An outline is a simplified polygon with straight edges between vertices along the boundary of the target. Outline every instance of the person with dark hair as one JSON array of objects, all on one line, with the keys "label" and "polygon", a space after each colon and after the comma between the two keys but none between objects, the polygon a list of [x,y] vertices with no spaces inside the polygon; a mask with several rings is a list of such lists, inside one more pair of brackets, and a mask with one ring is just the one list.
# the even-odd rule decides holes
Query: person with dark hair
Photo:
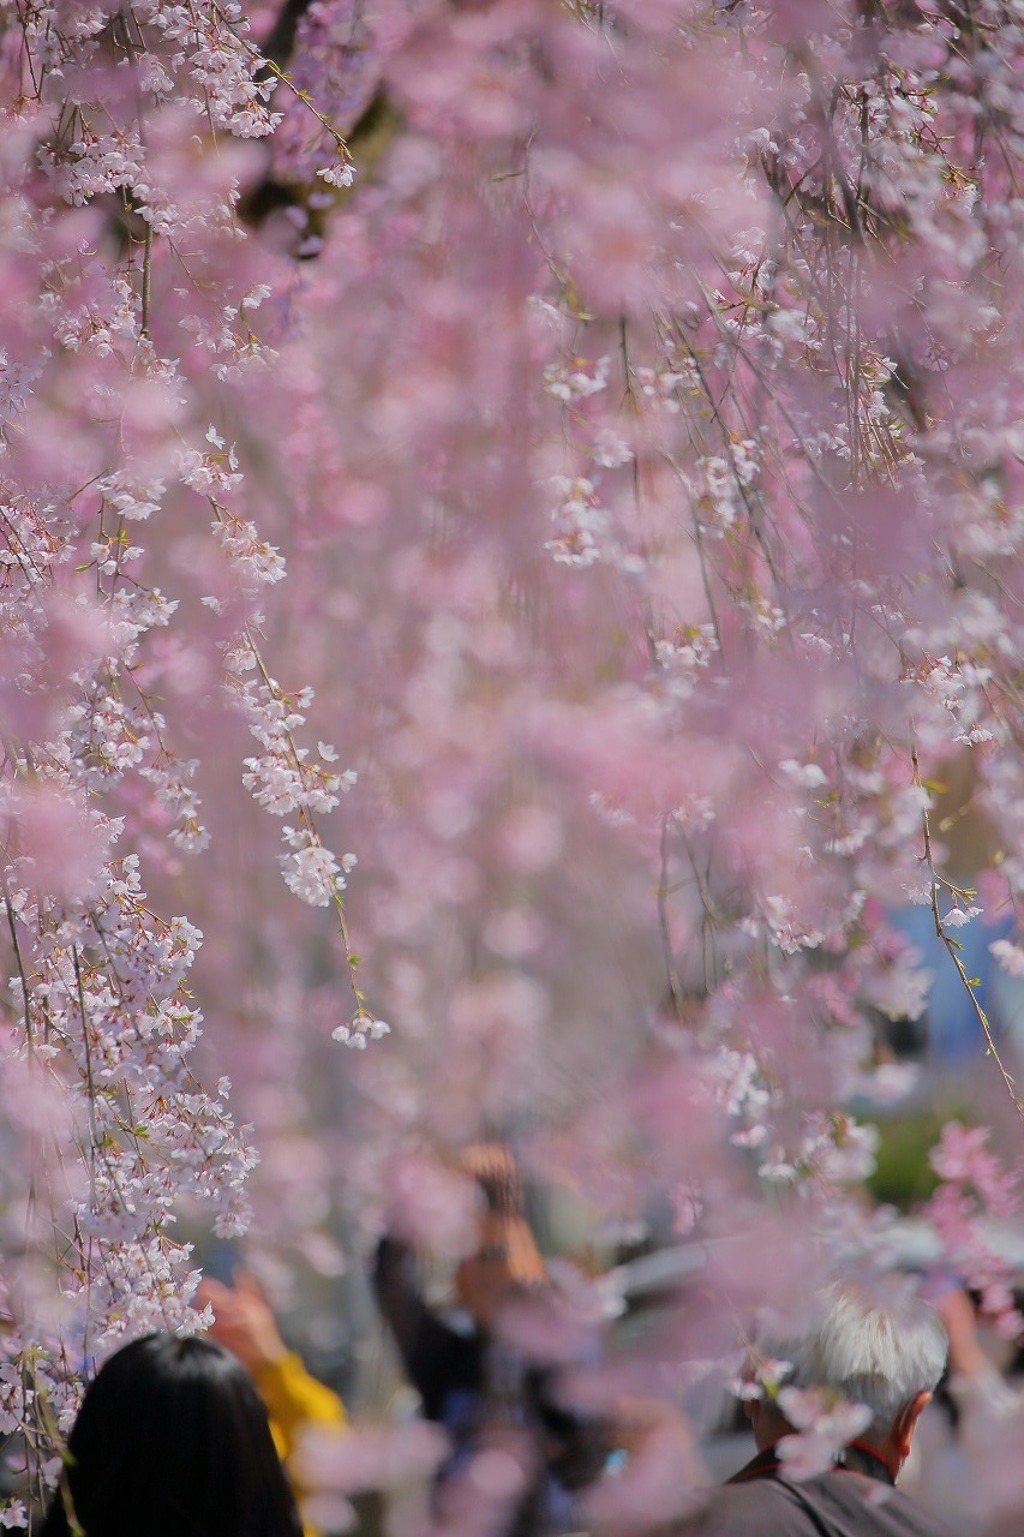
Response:
[{"label": "person with dark hair", "polygon": [[89,1387],[69,1438],[66,1462],[42,1529],[42,1537],[237,1537],[302,1537],[300,1518],[272,1439],[266,1413],[247,1371],[229,1351],[205,1339],[157,1333],[128,1344],[107,1360]]}]

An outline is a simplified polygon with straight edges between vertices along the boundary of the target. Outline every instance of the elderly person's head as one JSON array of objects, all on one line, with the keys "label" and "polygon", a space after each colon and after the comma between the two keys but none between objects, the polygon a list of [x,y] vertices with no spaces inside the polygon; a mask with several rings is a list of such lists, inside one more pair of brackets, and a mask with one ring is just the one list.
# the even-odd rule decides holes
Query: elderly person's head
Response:
[{"label": "elderly person's head", "polygon": [[[948,1350],[948,1336],[939,1315],[908,1286],[895,1283],[872,1289],[853,1286],[832,1287],[818,1298],[807,1331],[796,1338],[766,1338],[759,1346],[766,1355],[790,1363],[784,1378],[784,1386],[820,1390],[868,1409],[873,1417],[857,1439],[874,1450],[895,1477],[907,1457],[916,1425],[942,1375]],[[774,1397],[767,1396],[750,1405],[749,1411],[759,1451],[773,1445],[793,1429]]]}]

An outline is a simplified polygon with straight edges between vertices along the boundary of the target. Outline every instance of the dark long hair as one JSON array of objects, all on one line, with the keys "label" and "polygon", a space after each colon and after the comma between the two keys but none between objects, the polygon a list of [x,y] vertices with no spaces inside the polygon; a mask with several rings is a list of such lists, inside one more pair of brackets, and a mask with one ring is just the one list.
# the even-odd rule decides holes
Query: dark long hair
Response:
[{"label": "dark long hair", "polygon": [[87,1391],[69,1438],[67,1463],[42,1529],[42,1537],[70,1537],[78,1527],[89,1537],[301,1537],[301,1523],[270,1432],[267,1415],[248,1373],[231,1353],[208,1340],[155,1333],[125,1346],[106,1362]]}]

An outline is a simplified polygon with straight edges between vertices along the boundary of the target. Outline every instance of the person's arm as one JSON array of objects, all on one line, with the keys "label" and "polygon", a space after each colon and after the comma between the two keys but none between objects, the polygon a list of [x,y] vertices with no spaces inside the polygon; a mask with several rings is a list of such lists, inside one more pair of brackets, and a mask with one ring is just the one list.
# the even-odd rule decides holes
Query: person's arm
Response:
[{"label": "person's arm", "polygon": [[416,1256],[409,1244],[385,1235],[378,1246],[373,1282],[379,1308],[395,1339],[406,1374],[420,1396],[427,1419],[442,1420],[445,1399],[452,1391],[480,1389],[482,1373],[480,1345],[476,1337],[463,1338],[439,1319],[426,1306],[419,1285]]},{"label": "person's arm", "polygon": [[402,1241],[386,1235],[379,1241],[372,1279],[379,1310],[391,1331],[407,1370],[416,1350],[416,1346],[428,1317],[428,1312],[420,1290],[416,1257],[412,1247]]}]

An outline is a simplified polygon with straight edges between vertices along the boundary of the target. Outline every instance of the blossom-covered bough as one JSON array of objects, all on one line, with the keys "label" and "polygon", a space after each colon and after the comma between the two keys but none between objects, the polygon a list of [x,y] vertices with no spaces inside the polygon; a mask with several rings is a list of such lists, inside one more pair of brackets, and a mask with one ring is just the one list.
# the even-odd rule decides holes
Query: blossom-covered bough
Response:
[{"label": "blossom-covered bough", "polygon": [[[206,1208],[219,1234],[242,1232],[248,1215],[245,1179],[257,1155],[227,1106],[228,1079],[204,1086],[192,1062],[202,1016],[187,979],[202,937],[194,923],[150,905],[144,859],[147,826],[174,855],[200,854],[209,840],[195,786],[197,728],[185,716],[225,687],[259,746],[241,773],[246,788],[275,815],[295,814],[281,858],[286,883],[308,903],[340,905],[344,865],[322,844],[315,820],[355,778],[329,766],[337,754],[324,742],[313,760],[298,739],[305,694],[288,695],[266,672],[257,640],[259,591],[282,575],[284,563],[245,514],[234,451],[210,422],[231,418],[233,385],[274,356],[255,332],[256,312],[273,291],[241,251],[236,174],[218,138],[264,136],[275,124],[246,24],[235,8],[147,5],[119,7],[7,5],[2,9],[4,148],[2,521],[3,525],[3,902],[10,984],[3,1036],[5,1113],[3,1431],[25,1430],[33,1481],[47,1473],[74,1404],[81,1370],[122,1338],[156,1327],[196,1326],[191,1300],[199,1276],[174,1226],[183,1201]],[[189,651],[202,673],[181,691],[167,681]],[[166,858],[150,867],[173,877]]]},{"label": "blossom-covered bough", "polygon": [[[872,1165],[873,1133],[849,1113],[851,1096],[892,1084],[882,1021],[921,1013],[929,979],[890,921],[896,908],[923,903],[1012,1110],[1015,1070],[959,949],[964,925],[1012,919],[1024,874],[1021,685],[1021,14],[1014,3],[689,5],[681,0],[322,0],[241,10],[232,4],[4,3],[0,4],[0,460],[4,934],[9,987],[3,1025],[3,1430],[22,1429],[41,1478],[89,1360],[146,1327],[194,1327],[195,1262],[175,1215],[237,1233],[255,1201],[262,1242],[298,1243],[328,1273],[338,1255],[301,1232],[344,1204],[374,1222],[392,1159],[427,1140],[440,1151],[495,1128],[619,1223],[638,1222],[663,1198],[717,1258],[730,1313],[879,1244],[853,1192]],[[1007,1312],[998,1262],[973,1240],[986,1188],[1010,1200],[977,1138],[967,1150],[989,1173],[936,1210],[949,1251]],[[707,1295],[671,1344],[680,1379],[706,1321]],[[1024,970],[1018,941],[1003,925],[994,955],[1011,976]],[[281,821],[281,847],[269,846],[251,802]],[[961,823],[982,831],[965,860],[956,843]],[[347,1108],[328,1129],[323,1088]],[[968,785],[950,812],[941,786]]]}]

